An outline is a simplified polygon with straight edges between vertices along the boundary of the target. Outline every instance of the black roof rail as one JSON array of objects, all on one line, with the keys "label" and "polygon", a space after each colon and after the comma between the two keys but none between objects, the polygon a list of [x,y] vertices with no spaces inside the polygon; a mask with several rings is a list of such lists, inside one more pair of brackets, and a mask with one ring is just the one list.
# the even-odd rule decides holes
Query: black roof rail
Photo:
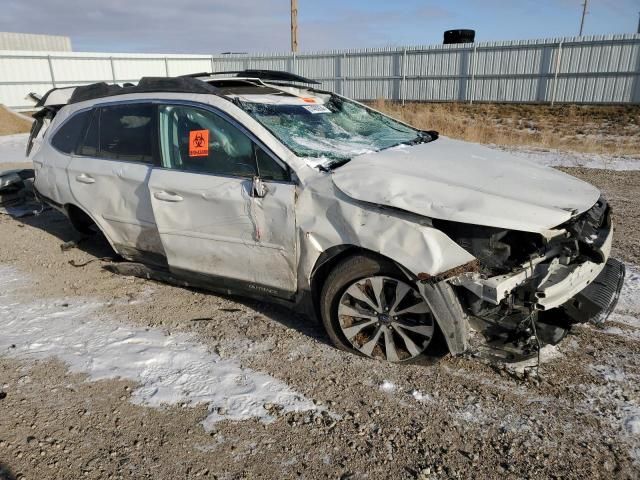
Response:
[{"label": "black roof rail", "polygon": [[283,71],[259,69],[245,69],[247,70],[232,71],[204,72],[182,75],[185,77],[203,77],[215,75],[233,74],[237,77],[248,77],[257,78],[263,80],[296,82],[312,84],[320,84],[320,82],[294,74],[289,72]]}]

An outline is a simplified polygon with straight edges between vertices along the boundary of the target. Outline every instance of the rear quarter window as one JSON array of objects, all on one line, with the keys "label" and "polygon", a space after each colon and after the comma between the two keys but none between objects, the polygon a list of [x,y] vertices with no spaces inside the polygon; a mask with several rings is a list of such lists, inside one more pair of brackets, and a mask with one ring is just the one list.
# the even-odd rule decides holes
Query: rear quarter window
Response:
[{"label": "rear quarter window", "polygon": [[73,154],[80,139],[85,130],[87,122],[90,116],[91,111],[87,110],[73,115],[59,128],[52,138],[51,143],[53,147],[62,152],[68,154]]}]

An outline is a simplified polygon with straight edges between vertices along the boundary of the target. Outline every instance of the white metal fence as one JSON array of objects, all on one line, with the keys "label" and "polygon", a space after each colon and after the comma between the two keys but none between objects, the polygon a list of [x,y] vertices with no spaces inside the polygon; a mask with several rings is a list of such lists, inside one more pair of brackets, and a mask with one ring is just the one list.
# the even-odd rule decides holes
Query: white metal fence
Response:
[{"label": "white metal fence", "polygon": [[142,76],[173,76],[197,72],[240,70],[251,68],[289,71],[320,81],[323,87],[360,100],[384,99],[402,101],[516,102],[523,103],[597,103],[640,104],[640,34],[618,35],[496,42],[458,45],[440,45],[335,51],[299,54],[219,55],[185,55],[13,52],[0,52],[0,102],[18,109],[28,108],[29,104],[24,98],[28,92],[44,93],[49,88],[98,82],[135,82]]}]

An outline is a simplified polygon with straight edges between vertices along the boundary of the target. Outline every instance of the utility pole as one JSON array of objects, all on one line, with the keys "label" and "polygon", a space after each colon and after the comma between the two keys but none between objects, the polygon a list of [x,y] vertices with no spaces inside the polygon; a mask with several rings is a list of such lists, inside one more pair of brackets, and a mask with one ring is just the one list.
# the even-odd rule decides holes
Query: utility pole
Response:
[{"label": "utility pole", "polygon": [[637,33],[640,34],[640,11],[639,13],[639,18],[637,30]]},{"label": "utility pole", "polygon": [[588,0],[584,0],[583,5],[583,9],[581,19],[579,34],[579,36],[582,36],[584,23],[585,17],[588,12],[587,11],[588,4]]},{"label": "utility pole", "polygon": [[297,53],[298,47],[298,27],[297,23],[298,5],[298,0],[291,0],[291,50],[293,53]]}]

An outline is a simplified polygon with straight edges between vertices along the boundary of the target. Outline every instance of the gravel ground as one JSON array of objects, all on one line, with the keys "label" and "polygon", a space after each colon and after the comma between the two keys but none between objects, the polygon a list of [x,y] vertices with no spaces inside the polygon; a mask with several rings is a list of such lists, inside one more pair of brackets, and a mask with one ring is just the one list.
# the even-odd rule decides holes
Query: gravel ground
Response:
[{"label": "gravel ground", "polygon": [[[71,478],[309,478],[359,479],[364,478],[637,478],[640,467],[640,335],[640,324],[611,322],[605,331],[588,326],[576,327],[557,349],[556,356],[542,366],[539,378],[524,377],[472,358],[445,358],[435,365],[392,365],[348,355],[330,346],[321,326],[284,308],[112,275],[95,262],[76,269],[68,261],[82,262],[110,254],[107,244],[98,238],[82,242],[80,248],[61,252],[60,243],[77,238],[64,218],[52,211],[20,221],[0,215],[0,265],[12,265],[32,279],[32,299],[90,298],[105,302],[101,312],[129,325],[188,333],[222,357],[238,359],[242,366],[274,376],[316,403],[323,411],[280,414],[270,424],[255,420],[221,422],[208,432],[200,424],[207,414],[206,405],[153,408],[131,403],[135,383],[116,379],[89,381],[86,375],[71,372],[57,359],[31,360],[0,351],[0,385],[6,396],[0,400],[0,478],[48,479]],[[635,264],[640,263],[637,221],[640,210],[640,173],[579,169],[565,169],[603,188],[616,211],[615,255]]]}]

